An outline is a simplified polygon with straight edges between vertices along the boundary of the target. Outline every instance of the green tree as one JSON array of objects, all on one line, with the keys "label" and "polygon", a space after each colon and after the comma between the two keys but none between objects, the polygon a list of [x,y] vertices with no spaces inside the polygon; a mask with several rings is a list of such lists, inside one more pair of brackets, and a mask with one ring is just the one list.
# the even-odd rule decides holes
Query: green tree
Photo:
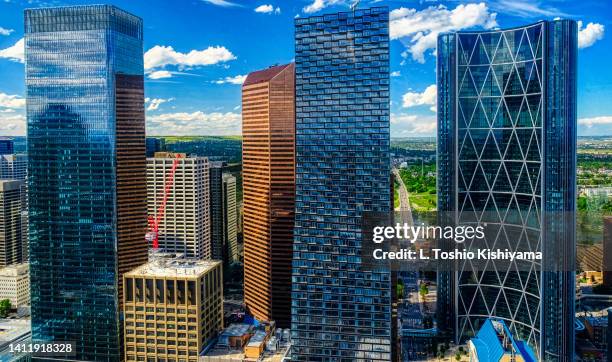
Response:
[{"label": "green tree", "polygon": [[455,360],[457,361],[461,361],[461,359],[462,357],[460,352],[456,352],[455,356]]},{"label": "green tree", "polygon": [[9,299],[5,299],[0,301],[0,317],[5,318],[7,317],[12,307]]},{"label": "green tree", "polygon": [[419,292],[421,296],[422,297],[423,297],[429,293],[429,291],[428,287],[425,283],[421,283],[420,285]]}]

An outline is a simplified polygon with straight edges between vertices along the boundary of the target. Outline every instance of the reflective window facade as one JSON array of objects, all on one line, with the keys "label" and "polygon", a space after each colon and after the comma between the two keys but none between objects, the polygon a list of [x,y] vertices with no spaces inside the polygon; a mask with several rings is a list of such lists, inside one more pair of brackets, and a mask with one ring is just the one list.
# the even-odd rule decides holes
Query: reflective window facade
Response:
[{"label": "reflective window facade", "polygon": [[296,202],[292,287],[292,319],[293,357],[296,361],[322,361],[391,360],[391,277],[389,272],[365,270],[361,263],[361,218],[364,212],[390,212],[389,86],[389,15],[386,7],[295,19],[296,53],[295,61],[296,83]]},{"label": "reflective window facade", "polygon": [[[563,270],[572,270],[575,253],[574,221],[550,227],[543,216],[545,212],[574,212],[576,195],[575,178],[576,160],[576,71],[577,33],[575,21],[542,22],[519,28],[489,32],[465,32],[441,35],[438,41],[438,208],[442,211],[456,211],[456,221],[465,222],[486,212],[488,218],[499,215],[487,221],[491,236],[487,241],[490,248],[518,247],[522,250],[543,251],[543,263],[555,261],[563,254]],[[445,311],[439,320],[441,329],[455,330],[457,339],[462,341],[475,335],[486,318],[493,316],[505,320],[514,336],[531,344],[543,360],[571,360],[573,356],[574,277],[572,272],[542,272],[533,265],[532,271],[504,270],[481,272],[472,269],[471,263],[465,262],[455,276],[442,273],[439,277],[440,290],[439,309]],[[507,236],[520,235],[519,241]]]},{"label": "reflective window facade", "polygon": [[243,85],[242,92],[243,178],[244,200],[244,285],[245,303],[250,313],[259,320],[274,320],[280,328],[289,328],[291,324],[291,289],[292,255],[294,222],[295,168],[295,69],[293,64],[286,64],[257,71],[249,74]]},{"label": "reflective window facade", "polygon": [[113,6],[78,6],[25,10],[25,44],[28,130],[31,292],[32,304],[32,337],[34,341],[75,341],[78,360],[115,361],[120,360],[120,303],[122,296],[121,273],[146,262],[147,254],[144,233],[146,226],[146,208],[142,20]]}]

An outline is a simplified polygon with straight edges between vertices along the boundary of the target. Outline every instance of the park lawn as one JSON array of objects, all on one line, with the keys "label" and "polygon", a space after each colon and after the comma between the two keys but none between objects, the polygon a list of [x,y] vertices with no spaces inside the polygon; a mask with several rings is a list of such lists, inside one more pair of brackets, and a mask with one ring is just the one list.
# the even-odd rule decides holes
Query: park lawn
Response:
[{"label": "park lawn", "polygon": [[428,192],[421,193],[409,193],[409,199],[411,207],[414,211],[435,211],[437,203],[437,198],[436,194],[431,194]]}]

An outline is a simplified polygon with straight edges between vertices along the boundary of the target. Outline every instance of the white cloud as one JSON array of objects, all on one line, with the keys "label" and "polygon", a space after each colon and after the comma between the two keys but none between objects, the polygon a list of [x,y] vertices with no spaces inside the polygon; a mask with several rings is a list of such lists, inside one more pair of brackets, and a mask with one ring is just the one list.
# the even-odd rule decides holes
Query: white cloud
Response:
[{"label": "white cloud", "polygon": [[247,75],[235,75],[237,76],[229,77],[225,77],[225,78],[214,81],[214,83],[219,84],[227,84],[242,85],[246,79]]},{"label": "white cloud", "polygon": [[461,5],[452,10],[443,5],[429,7],[420,11],[402,7],[390,12],[390,39],[400,39],[407,48],[407,53],[402,54],[406,57],[409,52],[413,59],[421,63],[425,62],[424,54],[429,50],[435,50],[437,43],[437,37],[439,33],[478,27],[489,29],[497,26],[496,13],[491,13],[485,3],[473,4]]},{"label": "white cloud", "polygon": [[612,125],[612,116],[598,116],[600,117],[582,118],[578,120],[578,124],[590,128],[594,126],[603,125]]},{"label": "white cloud", "polygon": [[583,28],[583,22],[578,20],[578,48],[586,48],[591,46],[597,41],[603,39],[605,28],[603,24],[589,22],[585,28]]},{"label": "white cloud", "polygon": [[432,136],[436,134],[437,126],[437,118],[434,116],[422,116],[403,114],[391,114],[391,133],[394,137],[411,136]]},{"label": "white cloud", "polygon": [[237,58],[228,49],[222,46],[211,46],[203,50],[192,50],[188,53],[183,53],[175,51],[172,46],[163,46],[157,45],[145,52],[144,59],[144,66],[146,70],[149,70],[170,65],[176,65],[180,68],[212,65],[233,60]]},{"label": "white cloud", "polygon": [[280,14],[281,11],[279,7],[274,8],[274,6],[270,4],[263,4],[265,5],[261,5],[255,8],[254,11],[258,13],[264,13],[268,14],[271,13]]},{"label": "white cloud", "polygon": [[393,77],[397,77],[401,76],[401,72],[399,71],[394,71],[390,73],[390,76]]},{"label": "white cloud", "polygon": [[191,113],[182,112],[176,113],[170,113],[147,117],[147,133],[157,135],[239,135],[241,132],[241,116],[239,113],[229,112],[224,113],[220,112],[206,113],[198,111]]},{"label": "white cloud", "polygon": [[202,1],[215,5],[225,7],[227,7],[240,6],[237,4],[229,1],[223,0],[202,0]]},{"label": "white cloud", "polygon": [[23,38],[19,39],[13,46],[0,50],[0,58],[6,58],[14,61],[23,63],[25,58],[24,51],[25,44]]},{"label": "white cloud", "polygon": [[437,97],[437,85],[430,85],[422,93],[416,92],[408,92],[404,94],[402,98],[403,102],[402,105],[404,108],[408,108],[425,105],[431,105],[430,110],[434,112],[436,111]]},{"label": "white cloud", "polygon": [[17,109],[24,108],[26,104],[26,100],[23,98],[17,95],[9,95],[4,93],[0,93],[0,108],[4,108]]},{"label": "white cloud", "polygon": [[569,17],[569,15],[556,8],[544,5],[540,1],[532,0],[498,0],[500,1],[493,2],[491,6],[497,11],[502,12],[507,15],[512,15],[524,18],[531,18],[544,16],[545,17],[556,17],[560,16]]},{"label": "white cloud", "polygon": [[24,136],[26,133],[26,118],[24,114],[8,113],[4,112],[0,112],[0,134],[7,136]]},{"label": "white cloud", "polygon": [[151,99],[146,97],[145,102],[148,104],[147,111],[153,111],[158,110],[159,107],[164,103],[170,102],[174,100],[174,98],[165,99],[159,98],[155,98]]},{"label": "white cloud", "polygon": [[148,73],[147,75],[149,79],[153,79],[154,80],[159,79],[170,78],[172,77],[172,73],[170,71],[164,70],[159,70],[157,71],[153,71]]},{"label": "white cloud", "polygon": [[329,6],[345,3],[345,0],[313,0],[313,2],[307,6],[302,9],[306,13],[314,13],[319,11]]},{"label": "white cloud", "polygon": [[270,13],[274,11],[274,9],[273,5],[267,4],[263,5],[261,5],[257,7],[256,7],[254,11],[260,13]]},{"label": "white cloud", "polygon": [[8,29],[1,27],[0,28],[0,35],[8,36],[9,35],[13,32],[15,31],[12,29]]}]

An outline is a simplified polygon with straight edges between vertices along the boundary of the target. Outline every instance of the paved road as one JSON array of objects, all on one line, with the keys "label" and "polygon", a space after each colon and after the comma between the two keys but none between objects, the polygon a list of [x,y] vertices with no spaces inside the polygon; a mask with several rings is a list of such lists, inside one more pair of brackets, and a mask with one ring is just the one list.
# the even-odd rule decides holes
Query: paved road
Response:
[{"label": "paved road", "polygon": [[398,169],[393,168],[393,173],[395,178],[400,185],[399,189],[400,207],[395,211],[401,211],[402,218],[401,222],[406,223],[409,225],[413,225],[413,221],[411,209],[409,201],[409,197],[407,189],[401,177]]}]

